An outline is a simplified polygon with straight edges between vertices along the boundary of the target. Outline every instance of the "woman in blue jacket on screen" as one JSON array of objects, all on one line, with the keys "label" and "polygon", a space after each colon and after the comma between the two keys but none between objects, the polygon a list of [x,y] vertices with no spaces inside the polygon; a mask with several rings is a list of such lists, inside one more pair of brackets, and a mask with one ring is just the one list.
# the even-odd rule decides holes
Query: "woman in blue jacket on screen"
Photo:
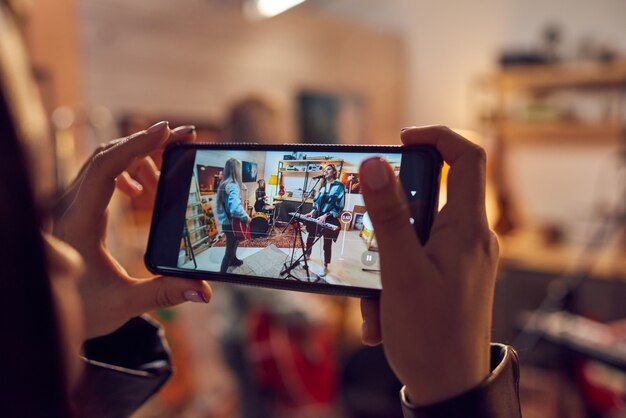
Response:
[{"label": "woman in blue jacket on screen", "polygon": [[234,228],[238,227],[242,227],[249,223],[250,218],[243,207],[242,202],[242,192],[244,188],[242,181],[242,164],[240,160],[233,158],[229,158],[225,164],[223,178],[217,190],[217,217],[226,238],[226,248],[220,269],[220,273],[226,273],[228,268],[232,266],[236,267],[242,265],[243,261],[237,258],[236,254],[238,243]]}]

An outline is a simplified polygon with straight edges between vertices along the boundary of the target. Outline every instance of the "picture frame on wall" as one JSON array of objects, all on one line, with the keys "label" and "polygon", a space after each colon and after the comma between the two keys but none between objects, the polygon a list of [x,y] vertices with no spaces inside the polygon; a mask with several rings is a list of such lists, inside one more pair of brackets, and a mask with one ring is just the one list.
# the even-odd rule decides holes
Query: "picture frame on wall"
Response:
[{"label": "picture frame on wall", "polygon": [[257,181],[257,176],[258,170],[257,163],[245,161],[242,161],[242,182],[246,183],[255,182]]},{"label": "picture frame on wall", "polygon": [[363,221],[364,213],[354,213],[353,216],[353,229],[361,231],[360,230],[362,229],[363,225]]}]

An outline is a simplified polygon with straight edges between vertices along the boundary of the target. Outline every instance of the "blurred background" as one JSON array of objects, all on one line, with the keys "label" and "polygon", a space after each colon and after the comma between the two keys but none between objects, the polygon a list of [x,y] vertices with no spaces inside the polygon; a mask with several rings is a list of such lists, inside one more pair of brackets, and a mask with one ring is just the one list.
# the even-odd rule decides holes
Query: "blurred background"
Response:
[{"label": "blurred background", "polygon": [[[501,239],[501,260],[494,312],[494,340],[516,345],[523,359],[521,389],[524,417],[626,417],[626,324],[626,244],[626,3],[622,0],[482,0],[478,2],[375,0],[134,0],[33,0],[24,21],[35,73],[50,119],[57,153],[59,182],[66,184],[97,145],[167,118],[171,125],[194,123],[202,141],[233,140],[276,142],[398,144],[400,127],[427,124],[446,124],[487,149],[489,158],[488,201],[489,220]],[[225,285],[215,285],[214,302],[207,306],[185,306],[154,313],[165,325],[178,373],[162,392],[137,413],[136,417],[398,417],[398,383],[389,371],[380,348],[363,348],[359,342],[360,322],[357,300],[280,292],[243,295]],[[129,200],[118,196],[113,205],[109,246],[132,274],[147,275],[142,262],[152,203],[145,199]],[[216,235],[208,215],[205,235]],[[276,313],[276,302],[289,308]]]}]

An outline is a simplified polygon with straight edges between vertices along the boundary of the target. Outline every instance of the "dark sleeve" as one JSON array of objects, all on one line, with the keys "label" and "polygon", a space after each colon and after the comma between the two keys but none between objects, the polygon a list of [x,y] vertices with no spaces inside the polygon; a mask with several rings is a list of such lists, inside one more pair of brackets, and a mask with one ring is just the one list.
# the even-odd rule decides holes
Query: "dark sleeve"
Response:
[{"label": "dark sleeve", "polygon": [[73,398],[79,417],[128,417],[163,386],[172,374],[168,350],[165,344],[160,326],[156,323],[144,317],[138,317],[132,319],[118,330],[109,335],[89,340],[84,345],[85,370]]},{"label": "dark sleeve", "polygon": [[337,202],[335,207],[331,212],[331,213],[334,218],[338,218],[339,215],[344,208],[345,204],[345,188],[343,184],[344,183],[339,182],[338,189],[339,190],[337,198]]},{"label": "dark sleeve", "polygon": [[512,347],[499,344],[491,344],[491,373],[483,382],[476,387],[451,399],[436,404],[420,407],[412,406],[406,396],[405,388],[402,388],[401,397],[404,418],[453,418],[457,417],[470,418],[520,418],[521,414],[519,398],[519,362],[517,354]]}]

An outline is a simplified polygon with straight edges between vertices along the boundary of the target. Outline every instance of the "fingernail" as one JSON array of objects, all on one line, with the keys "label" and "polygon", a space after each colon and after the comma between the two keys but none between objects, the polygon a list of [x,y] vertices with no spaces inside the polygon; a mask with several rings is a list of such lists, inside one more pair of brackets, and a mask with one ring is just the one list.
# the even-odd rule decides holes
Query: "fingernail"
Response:
[{"label": "fingernail", "polygon": [[401,132],[406,132],[404,131],[417,127],[415,126],[408,126],[410,127],[405,127],[401,128]]},{"label": "fingernail", "polygon": [[368,329],[369,331],[368,323],[365,321],[363,321],[362,326],[362,340],[365,342],[367,340],[368,336]]},{"label": "fingernail", "polygon": [[204,296],[203,293],[196,290],[189,290],[184,293],[184,295],[185,299],[191,302],[198,303],[205,303],[205,304],[209,303]]},{"label": "fingernail", "polygon": [[143,190],[143,186],[138,182],[135,180],[131,178],[130,177],[129,182],[136,190],[141,191]]},{"label": "fingernail", "polygon": [[196,131],[196,127],[193,125],[182,125],[184,126],[180,126],[172,130],[173,133],[181,133],[190,134]]},{"label": "fingernail", "polygon": [[374,346],[377,344],[370,341],[369,328],[368,323],[364,321],[362,324],[362,335],[361,339],[363,344],[367,346]]},{"label": "fingernail", "polygon": [[153,125],[146,130],[147,133],[151,134],[159,132],[168,127],[169,122],[167,121],[161,121]]},{"label": "fingernail", "polygon": [[361,168],[362,181],[369,190],[378,191],[388,186],[390,180],[388,171],[384,165],[383,160],[379,157],[372,157],[367,159],[362,163]]}]

